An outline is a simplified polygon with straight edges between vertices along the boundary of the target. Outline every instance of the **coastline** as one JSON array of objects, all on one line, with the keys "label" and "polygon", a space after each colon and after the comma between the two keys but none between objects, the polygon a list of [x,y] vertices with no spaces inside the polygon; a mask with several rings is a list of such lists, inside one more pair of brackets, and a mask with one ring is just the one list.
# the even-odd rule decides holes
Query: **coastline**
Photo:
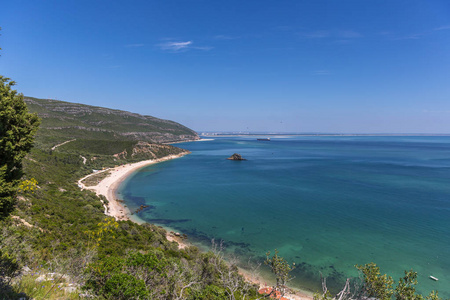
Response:
[{"label": "coastline", "polygon": [[[88,175],[78,180],[78,186],[82,189],[87,189],[92,191],[99,195],[103,195],[108,201],[107,205],[103,204],[105,208],[105,215],[113,217],[117,220],[130,221],[140,224],[145,222],[138,217],[131,214],[130,210],[119,201],[116,198],[116,192],[121,183],[134,172],[146,166],[173,159],[179,158],[191,153],[192,152],[187,151],[176,155],[172,155],[157,159],[147,160],[123,165],[113,168],[108,168]],[[248,281],[259,286],[260,290],[270,287],[264,279],[256,275],[250,273],[250,272],[239,267],[239,273]],[[180,250],[190,246],[190,244],[184,241],[179,237],[170,232],[166,228],[166,236],[167,240],[177,243]],[[307,292],[299,290],[295,290],[295,294],[289,294],[285,296],[286,299],[297,300],[313,300],[312,296],[307,294]],[[87,186],[83,184],[84,180],[92,176],[99,174],[105,172],[110,172],[107,176],[99,181],[96,186]]]},{"label": "coastline", "polygon": [[[171,155],[158,159],[145,160],[135,163],[131,163],[112,168],[108,168],[88,175],[78,180],[78,186],[82,189],[87,189],[92,191],[99,195],[103,195],[108,201],[107,205],[104,204],[105,210],[105,215],[111,216],[118,220],[131,220],[131,215],[131,213],[121,202],[117,201],[115,194],[117,189],[124,180],[134,172],[146,166],[161,162],[178,158],[186,155],[191,152],[187,151],[176,155]],[[85,179],[104,172],[110,172],[107,176],[98,182],[98,184],[93,186],[86,186],[83,182]],[[137,223],[141,223],[136,220],[132,220]]]},{"label": "coastline", "polygon": [[185,140],[181,141],[167,142],[161,143],[164,144],[169,145],[182,143],[193,142],[200,141],[201,139],[200,137],[199,139]]},{"label": "coastline", "polygon": [[191,142],[195,142],[210,141],[215,139],[209,138],[199,138],[201,139],[192,140],[180,141],[172,142],[162,143],[165,144],[170,145],[182,143]]}]

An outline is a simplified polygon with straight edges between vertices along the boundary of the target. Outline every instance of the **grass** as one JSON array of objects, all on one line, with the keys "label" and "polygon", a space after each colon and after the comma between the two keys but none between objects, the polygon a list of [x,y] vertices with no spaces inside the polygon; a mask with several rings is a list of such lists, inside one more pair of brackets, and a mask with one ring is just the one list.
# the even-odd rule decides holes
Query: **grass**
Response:
[{"label": "grass", "polygon": [[103,171],[105,172],[100,172],[97,174],[90,176],[81,182],[86,186],[88,187],[90,186],[94,186],[96,185],[102,180],[111,174],[109,171]]},{"label": "grass", "polygon": [[61,101],[25,97],[29,110],[38,114],[42,120],[40,137],[45,137],[40,141],[47,147],[53,138],[65,137],[96,140],[112,140],[121,141],[125,140],[132,141],[141,140],[149,142],[172,142],[198,138],[198,135],[190,129],[178,123],[149,116],[145,116],[133,113],[117,110]]},{"label": "grass", "polygon": [[54,300],[67,299],[69,300],[82,299],[77,291],[69,292],[72,287],[65,279],[56,277],[52,280],[38,281],[38,278],[44,276],[39,274],[44,272],[39,272],[34,275],[26,275],[22,276],[21,280],[16,283],[12,285],[13,293],[11,293],[12,298],[8,299],[18,299],[22,298],[39,300],[44,299]]},{"label": "grass", "polygon": [[58,149],[59,151],[75,153],[81,153],[97,155],[112,155],[120,153],[124,151],[131,154],[133,149],[137,142],[135,141],[122,141],[100,140],[96,140],[78,139],[74,141],[61,146]]}]

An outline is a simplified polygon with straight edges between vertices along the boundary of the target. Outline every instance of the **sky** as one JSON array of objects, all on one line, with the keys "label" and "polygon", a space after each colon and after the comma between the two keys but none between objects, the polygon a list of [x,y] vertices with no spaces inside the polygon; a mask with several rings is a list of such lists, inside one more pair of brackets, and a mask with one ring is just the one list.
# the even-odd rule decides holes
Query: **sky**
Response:
[{"label": "sky", "polygon": [[198,131],[357,133],[450,133],[450,0],[348,0],[278,0],[216,1],[212,0],[108,1],[15,0],[2,3],[0,14],[0,74],[17,82],[17,90],[27,96],[61,100],[130,111],[176,121]]}]

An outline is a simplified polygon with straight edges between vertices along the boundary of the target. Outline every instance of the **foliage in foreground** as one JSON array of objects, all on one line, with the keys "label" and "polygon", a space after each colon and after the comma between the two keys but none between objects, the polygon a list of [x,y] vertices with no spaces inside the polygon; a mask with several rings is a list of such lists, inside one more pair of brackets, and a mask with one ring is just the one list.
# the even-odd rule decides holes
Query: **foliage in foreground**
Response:
[{"label": "foliage in foreground", "polygon": [[[75,181],[95,169],[136,160],[178,153],[181,149],[164,145],[140,144],[137,140],[120,143],[107,138],[108,134],[100,133],[105,140],[82,139],[78,136],[79,140],[52,150],[47,145],[56,139],[44,134],[37,137],[41,146],[33,150],[25,160],[26,177],[22,178],[22,160],[31,148],[34,133],[38,125],[38,118],[28,113],[20,95],[10,89],[13,83],[1,76],[0,139],[0,220],[1,233],[0,238],[0,299],[32,298],[37,299],[78,299],[81,286],[91,297],[102,299],[258,299],[255,286],[248,283],[239,274],[235,263],[225,264],[220,251],[201,253],[195,246],[179,251],[177,245],[168,241],[162,228],[148,224],[139,225],[128,221],[115,221],[104,218],[102,202],[93,192],[79,190]],[[372,264],[357,267],[365,277],[363,287],[351,292],[348,283],[340,293],[333,298],[325,288],[323,295],[316,295],[316,299],[366,299],[373,297],[380,299],[425,299],[416,293],[417,275],[414,271],[405,272],[394,290],[392,277],[380,274],[379,268]],[[284,293],[292,267],[276,252],[271,258],[268,252],[266,261],[278,279],[275,288]],[[18,188],[20,193],[13,216],[6,218],[12,210]],[[67,141],[75,137],[62,134],[58,141]],[[438,294],[433,292],[426,299],[437,300]],[[24,266],[28,266],[32,273],[23,273]],[[48,278],[50,272],[57,277]],[[116,152],[125,148],[121,155]],[[75,134],[73,130],[64,133]]]},{"label": "foliage in foreground", "polygon": [[[158,248],[146,252],[130,251],[123,257],[112,256],[101,259],[89,265],[87,271],[89,275],[85,288],[90,290],[101,299],[243,299],[245,295],[247,299],[253,299],[256,294],[256,289],[244,288],[245,282],[235,269],[231,274],[236,280],[236,290],[230,295],[227,290],[228,285],[224,285],[220,274],[224,270],[229,268],[224,264],[216,265],[218,258],[214,253],[200,253],[197,248],[192,247],[185,250],[177,251],[162,251]],[[218,265],[222,270],[217,269]]]},{"label": "foliage in foreground", "polygon": [[269,266],[271,270],[271,272],[275,275],[276,279],[276,285],[274,286],[271,294],[279,292],[279,293],[282,298],[289,290],[286,285],[291,278],[289,274],[295,267],[295,264],[291,265],[282,257],[278,256],[278,251],[276,248],[272,257],[270,257],[270,252],[266,252],[266,257],[265,264]]},{"label": "foliage in foreground", "polygon": [[[102,201],[92,192],[78,189],[77,180],[93,170],[139,160],[177,154],[184,150],[172,146],[126,141],[122,143],[112,139],[98,140],[80,139],[53,149],[49,145],[50,138],[42,132],[37,135],[37,145],[24,160],[25,177],[16,176],[23,181],[14,182],[14,191],[19,190],[18,200],[12,215],[0,221],[0,299],[32,298],[37,299],[78,299],[81,288],[97,299],[241,299],[246,295],[246,299],[253,299],[257,289],[246,284],[234,265],[230,267],[217,255],[210,253],[202,253],[194,247],[179,251],[176,244],[165,239],[165,230],[155,225],[105,219]],[[70,136],[62,136],[58,142],[72,140]],[[6,181],[0,181],[0,188],[7,189]],[[11,194],[9,211],[16,197]],[[22,160],[26,153],[22,152],[16,156]],[[5,129],[13,121],[7,119]],[[121,150],[125,155],[114,155]],[[11,136],[21,132],[20,128]],[[49,274],[57,274],[49,279]],[[30,123],[36,125],[33,118]],[[64,283],[70,280],[70,286]]]},{"label": "foliage in foreground", "polygon": [[427,297],[417,293],[415,287],[417,284],[417,273],[412,270],[408,271],[405,271],[405,276],[399,279],[396,287],[394,288],[395,283],[391,276],[385,274],[381,275],[380,268],[374,263],[370,263],[363,266],[357,264],[356,267],[361,273],[363,278],[361,287],[356,286],[352,291],[349,283],[350,281],[348,278],[344,287],[336,296],[332,296],[326,286],[326,281],[323,282],[323,294],[316,293],[314,296],[314,300],[328,300],[337,299],[341,300],[348,299],[348,300],[371,299],[389,300],[394,297],[397,300],[439,300],[438,291],[432,291]]},{"label": "foliage in foreground", "polygon": [[66,290],[65,288],[70,288],[66,282],[59,282],[55,285],[53,280],[43,281],[38,280],[40,275],[23,275],[9,291],[3,293],[4,299],[34,299],[57,300],[63,299],[68,300],[73,300],[82,299],[79,293],[75,291],[71,292]]},{"label": "foliage in foreground", "polygon": [[20,180],[23,175],[22,168],[22,160],[31,149],[33,145],[34,136],[38,128],[40,122],[37,115],[29,113],[26,105],[23,99],[23,95],[19,94],[12,88],[16,83],[0,75],[0,219],[8,216],[13,209],[15,202],[15,197]]}]

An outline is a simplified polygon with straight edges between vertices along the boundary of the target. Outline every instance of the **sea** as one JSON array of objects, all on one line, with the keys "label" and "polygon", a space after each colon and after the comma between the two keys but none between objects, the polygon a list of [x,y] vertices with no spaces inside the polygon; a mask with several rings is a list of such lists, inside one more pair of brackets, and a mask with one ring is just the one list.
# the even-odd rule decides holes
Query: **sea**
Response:
[{"label": "sea", "polygon": [[[328,287],[336,293],[348,277],[357,282],[360,275],[355,266],[373,262],[396,281],[404,275],[404,270],[418,271],[418,291],[427,295],[431,290],[438,290],[441,297],[450,299],[450,136],[271,136],[271,141],[258,141],[256,136],[215,137],[211,139],[174,145],[193,152],[187,156],[142,168],[124,181],[117,192],[117,196],[123,199],[132,212],[141,205],[149,206],[134,216],[144,220],[187,235],[189,242],[206,250],[211,249],[212,241],[222,245],[226,254],[239,260],[243,268],[251,269],[263,262],[269,250],[273,255],[275,248],[288,263],[295,263],[290,286],[309,292],[321,291],[321,277],[326,278]],[[273,278],[263,263],[259,268],[260,275],[269,285]],[[245,161],[226,160],[234,153],[241,154]],[[430,274],[440,280],[436,281],[429,278]]]}]

